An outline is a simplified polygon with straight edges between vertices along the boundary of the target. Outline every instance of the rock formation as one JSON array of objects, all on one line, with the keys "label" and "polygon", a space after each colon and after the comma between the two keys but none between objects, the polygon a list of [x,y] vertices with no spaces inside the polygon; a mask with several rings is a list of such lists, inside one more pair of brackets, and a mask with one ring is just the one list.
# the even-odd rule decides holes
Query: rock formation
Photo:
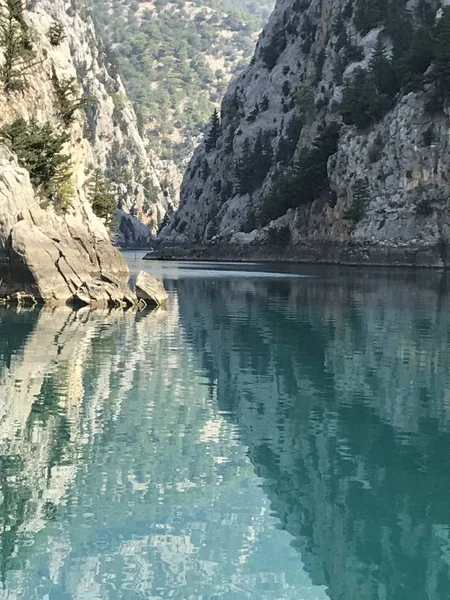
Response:
[{"label": "rock formation", "polygon": [[148,273],[141,271],[137,276],[135,288],[138,300],[143,302],[146,307],[152,308],[165,307],[168,299],[168,295],[162,283],[153,276]]},{"label": "rock formation", "polygon": [[[120,209],[147,225],[151,233],[156,233],[166,214],[170,214],[178,205],[180,175],[174,164],[160,159],[148,149],[139,132],[134,111],[119,77],[110,74],[106,53],[90,19],[75,0],[68,2],[61,0],[37,0],[33,8],[28,11],[28,17],[33,27],[40,35],[38,46],[46,49],[58,76],[62,78],[75,75],[80,86],[80,93],[92,101],[86,104],[84,126],[86,161],[89,168],[100,167],[115,185]],[[48,29],[55,23],[62,24],[65,38],[55,49],[46,40]],[[119,242],[126,242],[126,238],[118,237]]]},{"label": "rock formation", "polygon": [[126,294],[129,272],[127,264],[119,252],[112,247],[105,226],[93,214],[89,204],[76,199],[68,215],[58,215],[53,208],[42,209],[35,196],[27,170],[19,167],[15,158],[5,147],[0,147],[0,280],[0,295],[4,296],[19,292],[31,293],[36,299],[50,303],[62,303],[77,299],[83,303],[105,305],[122,301]]},{"label": "rock formation", "polygon": [[222,103],[221,122],[212,127],[192,159],[183,182],[181,207],[162,231],[160,240],[167,247],[205,248],[208,256],[234,255],[351,262],[398,263],[440,266],[449,264],[449,231],[448,200],[450,189],[448,130],[449,110],[445,69],[449,54],[447,29],[450,18],[450,9],[440,0],[382,2],[357,0],[279,0],[269,22],[261,36],[251,65],[230,87]]},{"label": "rock formation", "polygon": [[[129,270],[122,256],[112,247],[105,222],[94,214],[91,204],[90,181],[94,172],[104,173],[119,193],[126,234],[119,241],[146,244],[165,215],[176,203],[171,186],[171,165],[159,162],[148,153],[137,129],[135,116],[119,79],[110,77],[90,20],[81,18],[74,2],[39,0],[21,11],[12,24],[27,43],[29,55],[18,55],[13,75],[1,71],[0,108],[2,116],[2,144],[0,148],[0,296],[22,293],[30,293],[39,301],[92,303],[98,305],[135,302],[135,297],[127,289]],[[14,131],[4,132],[4,127],[16,125],[35,123],[34,131],[42,135],[29,158],[30,146],[24,151],[20,141],[13,145]],[[53,155],[53,163],[45,162],[45,157],[55,151],[51,145],[58,136],[65,139],[61,153]],[[0,61],[5,61],[6,41],[0,51]],[[1,1],[0,10],[7,11],[9,5]],[[33,134],[25,129],[25,139],[30,140]],[[65,161],[66,171],[57,169]],[[146,225],[139,222],[138,217],[146,221]]]}]

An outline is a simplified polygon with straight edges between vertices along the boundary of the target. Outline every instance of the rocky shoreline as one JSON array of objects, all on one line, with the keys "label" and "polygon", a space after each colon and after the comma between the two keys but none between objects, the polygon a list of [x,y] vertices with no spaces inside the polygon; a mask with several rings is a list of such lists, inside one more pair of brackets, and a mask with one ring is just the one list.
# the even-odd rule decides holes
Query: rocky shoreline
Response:
[{"label": "rocky shoreline", "polygon": [[362,242],[309,241],[293,246],[253,245],[249,244],[240,246],[225,243],[202,246],[163,246],[157,247],[145,256],[144,260],[165,260],[220,261],[224,260],[238,262],[252,261],[261,262],[282,262],[327,265],[368,266],[446,269],[450,267],[450,249],[446,244],[396,245]]}]

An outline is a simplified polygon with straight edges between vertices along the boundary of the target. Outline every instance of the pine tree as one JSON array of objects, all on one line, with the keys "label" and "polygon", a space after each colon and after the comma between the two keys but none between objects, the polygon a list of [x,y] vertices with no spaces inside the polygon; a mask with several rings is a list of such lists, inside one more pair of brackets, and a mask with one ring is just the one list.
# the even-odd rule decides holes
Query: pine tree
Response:
[{"label": "pine tree", "polygon": [[372,29],[382,24],[385,18],[386,10],[386,0],[357,0],[354,13],[354,21],[356,28],[364,34],[368,33]]},{"label": "pine tree", "polygon": [[264,112],[268,110],[269,108],[270,102],[268,94],[266,92],[263,97],[260,104],[260,108],[261,112]]},{"label": "pine tree", "polygon": [[390,61],[387,55],[386,49],[381,35],[379,35],[373,52],[370,58],[369,65],[369,70],[372,76],[372,79],[379,94],[386,94],[387,97],[393,98],[397,92],[397,85],[395,75]]},{"label": "pine tree", "polygon": [[20,164],[29,171],[31,181],[35,190],[44,203],[50,202],[58,209],[66,210],[71,204],[75,192],[72,179],[72,170],[69,156],[64,153],[64,146],[70,138],[69,134],[56,132],[49,123],[40,124],[33,120],[28,122],[20,118],[0,129],[0,141],[7,145],[17,156]]},{"label": "pine tree", "polygon": [[105,225],[110,228],[114,220],[116,214],[117,204],[114,194],[109,183],[100,169],[96,169],[93,174],[88,180],[86,184],[86,191],[94,213],[105,221]]},{"label": "pine tree", "polygon": [[370,188],[367,180],[359,177],[354,183],[351,189],[351,194],[352,200],[351,204],[344,213],[344,218],[353,222],[354,223],[358,223],[364,215],[367,204],[370,198]]},{"label": "pine tree", "polygon": [[92,99],[85,97],[80,97],[78,84],[76,78],[73,77],[58,79],[55,71],[53,68],[52,81],[57,102],[58,115],[65,126],[68,127],[74,122],[75,118],[76,112],[83,109],[87,103]]},{"label": "pine tree", "polygon": [[235,163],[236,187],[238,193],[242,195],[251,192],[252,168],[252,151],[248,137],[243,144],[241,153]]},{"label": "pine tree", "polygon": [[370,75],[367,71],[361,68],[357,68],[354,72],[351,80],[347,82],[343,90],[343,98],[340,111],[345,124],[352,125],[356,125],[362,128],[366,127],[373,122],[373,106],[374,99],[377,95],[377,91]]},{"label": "pine tree", "polygon": [[221,122],[218,110],[216,108],[211,118],[210,128],[205,143],[206,151],[209,152],[216,148],[217,142],[220,136],[221,132]]},{"label": "pine tree", "polygon": [[438,89],[438,93],[444,98],[448,96],[450,92],[450,7],[444,7],[440,18],[435,27],[434,34],[434,46],[433,50],[434,58],[434,62],[433,75],[436,81]]},{"label": "pine tree", "polygon": [[5,91],[10,92],[17,90],[23,89],[25,82],[25,77],[31,68],[37,64],[28,33],[28,28],[24,20],[23,13],[23,0],[8,0],[0,5],[0,46],[3,50],[4,56],[4,60],[0,70],[0,80],[3,82]]}]

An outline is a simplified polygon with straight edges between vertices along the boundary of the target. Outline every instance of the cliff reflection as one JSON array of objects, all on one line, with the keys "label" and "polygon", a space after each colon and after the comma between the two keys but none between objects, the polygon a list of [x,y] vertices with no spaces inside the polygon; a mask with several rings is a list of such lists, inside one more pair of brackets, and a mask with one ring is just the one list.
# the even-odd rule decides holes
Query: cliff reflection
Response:
[{"label": "cliff reflection", "polygon": [[131,313],[56,310],[27,313],[0,312],[0,520],[1,600],[44,598],[50,600],[88,598],[112,600],[170,597],[177,600],[200,596],[241,600],[259,596],[269,600],[305,598],[327,600],[323,588],[313,587],[297,552],[289,546],[290,536],[279,530],[233,425],[218,413],[215,381],[205,376],[193,351],[184,343],[175,297],[169,312],[135,316]]},{"label": "cliff reflection", "polygon": [[246,444],[257,474],[262,477],[272,508],[285,530],[292,534],[314,584],[326,585],[331,599],[416,600],[449,598],[450,592],[450,350],[450,301],[446,279],[437,274],[403,276],[394,271],[389,275],[358,276],[349,274],[275,283],[235,280],[179,280],[176,285],[180,306],[180,317],[188,341],[196,351],[211,381],[216,383],[218,405],[239,428],[241,442]]}]

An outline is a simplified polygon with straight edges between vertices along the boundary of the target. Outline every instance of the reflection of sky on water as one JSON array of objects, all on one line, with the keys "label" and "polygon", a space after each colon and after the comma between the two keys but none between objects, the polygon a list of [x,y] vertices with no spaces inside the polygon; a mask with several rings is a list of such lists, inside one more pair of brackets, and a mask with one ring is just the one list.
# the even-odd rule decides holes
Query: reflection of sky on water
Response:
[{"label": "reflection of sky on water", "polygon": [[255,279],[259,278],[270,279],[300,279],[312,276],[294,271],[292,265],[283,266],[250,262],[226,262],[200,261],[196,262],[190,261],[155,261],[144,260],[145,253],[128,251],[123,253],[130,266],[132,277],[142,270],[147,271],[158,277],[175,280],[181,278],[240,278]]}]

